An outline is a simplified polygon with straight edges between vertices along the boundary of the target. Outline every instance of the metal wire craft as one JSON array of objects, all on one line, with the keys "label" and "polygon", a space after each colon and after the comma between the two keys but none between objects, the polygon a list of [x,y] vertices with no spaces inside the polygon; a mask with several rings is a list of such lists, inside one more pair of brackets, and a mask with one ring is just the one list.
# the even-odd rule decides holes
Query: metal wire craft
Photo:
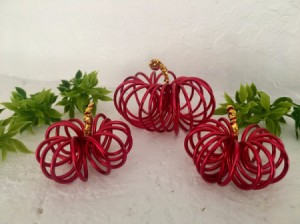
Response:
[{"label": "metal wire craft", "polygon": [[[162,132],[169,132],[173,131],[177,134],[180,128],[187,131],[198,125],[203,121],[211,117],[215,109],[215,100],[212,89],[207,82],[197,77],[185,77],[187,76],[178,77],[172,72],[167,70],[165,66],[157,59],[150,61],[150,67],[154,70],[149,77],[145,74],[139,71],[135,76],[128,76],[117,88],[114,95],[114,104],[119,113],[131,124],[139,128],[143,128],[149,131]],[[154,71],[160,69],[162,72],[158,74]]]},{"label": "metal wire craft", "polygon": [[66,184],[71,182],[78,178],[86,182],[88,178],[88,162],[100,173],[106,175],[110,173],[112,169],[120,168],[125,163],[127,156],[131,149],[133,143],[130,129],[124,122],[111,120],[102,114],[97,114],[93,120],[90,113],[93,104],[90,104],[84,116],[84,123],[78,119],[71,119],[67,121],[62,121],[52,124],[47,130],[45,134],[45,140],[38,145],[36,152],[36,158],[40,165],[41,169],[45,176],[59,183]]},{"label": "metal wire craft", "polygon": [[[230,112],[230,123],[227,119],[221,118],[219,120],[209,119],[195,128],[186,136],[184,145],[187,153],[193,160],[197,170],[204,180],[211,183],[217,183],[222,186],[227,185],[231,180],[238,188],[245,190],[256,189],[261,189],[269,185],[280,181],[287,173],[289,166],[289,160],[284,145],[280,139],[257,125],[249,125],[243,132],[239,142],[238,137],[236,121],[232,117],[232,113]],[[232,111],[232,106],[229,106],[227,110]]]}]

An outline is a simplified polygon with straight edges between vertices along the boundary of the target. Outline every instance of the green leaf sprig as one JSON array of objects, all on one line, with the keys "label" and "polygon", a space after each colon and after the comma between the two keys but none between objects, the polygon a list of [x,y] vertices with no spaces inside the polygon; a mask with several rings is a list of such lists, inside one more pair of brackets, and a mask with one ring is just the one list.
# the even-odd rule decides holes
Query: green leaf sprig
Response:
[{"label": "green leaf sprig", "polygon": [[69,118],[73,118],[75,113],[75,109],[84,114],[84,110],[91,100],[96,104],[92,112],[94,115],[96,111],[96,107],[98,100],[106,101],[110,101],[113,99],[107,95],[112,92],[104,88],[96,87],[98,83],[97,74],[96,70],[88,74],[86,73],[83,75],[80,69],[76,74],[74,78],[69,81],[63,79],[62,82],[58,87],[58,91],[59,90],[62,97],[62,100],[57,103],[57,105],[64,106],[64,112],[69,114]]},{"label": "green leaf sprig", "polygon": [[[49,124],[60,120],[62,114],[56,110],[51,107],[55,102],[58,96],[51,92],[51,90],[43,90],[40,92],[33,94],[28,97],[26,91],[19,87],[15,87],[16,91],[13,91],[11,95],[11,102],[6,102],[2,103],[2,105],[13,112],[13,115],[9,118],[12,126],[20,127],[20,132],[27,130],[32,131],[32,127],[36,126],[40,126],[44,124]],[[26,125],[20,125],[25,124]]]},{"label": "green leaf sprig", "polygon": [[2,160],[5,160],[7,156],[7,152],[15,152],[19,151],[25,153],[31,153],[31,152],[22,142],[15,138],[13,137],[19,133],[19,130],[26,126],[29,122],[24,122],[16,124],[9,123],[11,122],[11,118],[9,118],[4,120],[0,120],[0,146],[1,156]]},{"label": "green leaf sprig", "polygon": [[281,131],[281,125],[286,123],[284,116],[294,119],[295,123],[295,127],[296,137],[298,138],[299,134],[298,131],[300,128],[300,106],[294,103],[291,98],[287,97],[280,97],[273,102],[271,102],[270,96],[266,93],[262,91],[257,90],[256,86],[252,83],[251,85],[240,85],[240,89],[236,91],[234,99],[224,92],[225,103],[220,104],[220,107],[215,110],[215,115],[222,115],[227,113],[226,106],[230,104],[234,106],[237,111],[237,122],[240,127],[245,127],[251,124],[256,124],[260,122],[264,122],[267,129],[272,133],[280,137]]},{"label": "green leaf sprig", "polygon": [[297,104],[293,102],[293,111],[289,114],[286,115],[291,118],[295,121],[295,131],[297,139],[299,138],[300,122],[300,105]]},{"label": "green leaf sprig", "polygon": [[[11,94],[10,102],[1,103],[5,108],[0,109],[0,114],[3,110],[7,109],[13,112],[11,116],[3,120],[0,120],[0,156],[3,161],[6,157],[8,151],[15,152],[19,151],[26,153],[31,152],[23,143],[15,138],[16,135],[26,130],[33,132],[31,127],[52,123],[60,120],[62,114],[52,108],[58,97],[58,96],[51,92],[51,90],[44,90],[28,96],[25,90],[17,86]],[[81,71],[78,71],[75,77],[69,81],[63,79],[58,88],[63,99],[56,104],[64,106],[64,111],[65,113],[69,112],[70,118],[74,117],[75,109],[76,109],[83,113],[87,104],[92,100],[96,104],[98,100],[107,101],[113,100],[107,95],[112,92],[104,88],[95,87],[98,85],[97,72],[93,72],[83,75]],[[95,115],[95,110],[93,112]]]}]

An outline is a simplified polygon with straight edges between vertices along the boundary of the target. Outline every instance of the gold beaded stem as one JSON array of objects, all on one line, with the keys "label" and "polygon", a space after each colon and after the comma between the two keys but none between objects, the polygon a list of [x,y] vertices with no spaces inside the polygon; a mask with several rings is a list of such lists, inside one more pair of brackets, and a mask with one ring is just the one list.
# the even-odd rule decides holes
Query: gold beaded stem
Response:
[{"label": "gold beaded stem", "polygon": [[91,134],[92,124],[92,112],[94,105],[94,103],[92,102],[90,102],[86,109],[84,113],[84,117],[83,120],[85,125],[84,128],[84,135],[86,136]]},{"label": "gold beaded stem", "polygon": [[169,80],[168,71],[165,65],[158,59],[152,59],[149,64],[150,68],[155,71],[160,69],[162,72],[164,76],[164,82],[167,84],[169,84]]},{"label": "gold beaded stem", "polygon": [[231,126],[233,130],[235,138],[236,137],[238,137],[238,128],[236,116],[237,113],[235,109],[232,105],[228,105],[227,107],[227,111]]}]

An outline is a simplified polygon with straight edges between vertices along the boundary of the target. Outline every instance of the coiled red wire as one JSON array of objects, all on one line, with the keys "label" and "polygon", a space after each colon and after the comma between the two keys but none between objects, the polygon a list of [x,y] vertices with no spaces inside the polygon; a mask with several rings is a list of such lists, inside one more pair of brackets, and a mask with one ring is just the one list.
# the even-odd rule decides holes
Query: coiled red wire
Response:
[{"label": "coiled red wire", "polygon": [[215,99],[211,88],[208,83],[201,79],[196,77],[181,77],[177,78],[173,72],[168,72],[171,77],[171,82],[162,84],[164,77],[163,73],[156,74],[154,70],[149,77],[141,72],[127,78],[117,88],[114,95],[114,104],[119,113],[131,124],[139,128],[143,128],[149,131],[164,132],[169,132],[174,131],[178,134],[179,127],[186,131],[190,130],[205,120],[211,117],[215,109]]},{"label": "coiled red wire", "polygon": [[88,178],[88,161],[99,173],[107,175],[114,169],[121,167],[125,162],[128,154],[132,147],[132,138],[130,129],[124,122],[118,121],[112,121],[102,114],[98,114],[93,120],[92,127],[92,135],[84,135],[84,126],[83,122],[77,119],[72,119],[68,121],[62,121],[52,124],[47,130],[45,134],[45,140],[38,145],[36,152],[36,158],[40,165],[41,169],[45,176],[59,183],[65,184],[73,181],[78,178],[85,182]]},{"label": "coiled red wire", "polygon": [[221,118],[217,120],[210,119],[196,127],[186,136],[184,144],[187,153],[193,160],[198,172],[206,182],[217,183],[222,186],[226,185],[232,180],[235,185],[241,189],[245,190],[256,189],[261,189],[282,179],[287,173],[289,166],[289,160],[284,146],[281,140],[267,131],[267,130],[256,125],[251,125],[246,128],[243,133],[240,142],[235,136],[228,120]]}]

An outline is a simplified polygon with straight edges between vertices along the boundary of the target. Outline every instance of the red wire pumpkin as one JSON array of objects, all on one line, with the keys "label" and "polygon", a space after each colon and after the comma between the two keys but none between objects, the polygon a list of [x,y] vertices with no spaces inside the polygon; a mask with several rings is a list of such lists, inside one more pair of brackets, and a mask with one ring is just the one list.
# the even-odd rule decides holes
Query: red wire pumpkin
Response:
[{"label": "red wire pumpkin", "polygon": [[261,189],[282,179],[287,173],[289,166],[288,156],[281,140],[267,131],[267,130],[256,125],[250,125],[244,131],[239,142],[238,140],[238,131],[235,116],[235,111],[232,106],[228,106],[230,122],[222,117],[218,120],[210,119],[196,127],[186,136],[184,145],[186,150],[190,157],[192,157],[197,170],[204,180],[212,183],[217,182],[220,186],[225,186],[232,180],[236,186],[244,190],[257,189]]},{"label": "red wire pumpkin", "polygon": [[[129,122],[133,125],[139,128],[143,128],[149,131],[163,132],[165,131],[169,132],[174,131],[178,134],[179,127],[187,131],[201,123],[202,121],[211,117],[215,109],[215,99],[211,88],[208,83],[201,79],[196,77],[181,77],[177,78],[173,72],[167,70],[159,60],[155,59],[150,62],[150,67],[154,70],[149,77],[145,74],[139,71],[135,76],[128,76],[117,88],[114,95],[114,104],[119,113]],[[157,75],[155,71],[161,69],[162,72]],[[164,78],[164,83],[159,82]],[[169,74],[172,80],[169,80]],[[139,107],[136,109],[136,104]]]},{"label": "red wire pumpkin", "polygon": [[36,157],[45,176],[59,183],[65,184],[73,181],[78,178],[85,182],[88,178],[88,161],[100,174],[109,174],[111,170],[121,167],[125,162],[128,154],[132,147],[132,138],[130,129],[124,122],[118,121],[112,121],[102,114],[98,114],[94,119],[91,116],[91,111],[94,103],[91,103],[86,110],[84,118],[84,123],[78,119],[71,119],[68,121],[62,121],[52,124],[47,130],[45,134],[45,140],[38,145],[36,152]]}]

